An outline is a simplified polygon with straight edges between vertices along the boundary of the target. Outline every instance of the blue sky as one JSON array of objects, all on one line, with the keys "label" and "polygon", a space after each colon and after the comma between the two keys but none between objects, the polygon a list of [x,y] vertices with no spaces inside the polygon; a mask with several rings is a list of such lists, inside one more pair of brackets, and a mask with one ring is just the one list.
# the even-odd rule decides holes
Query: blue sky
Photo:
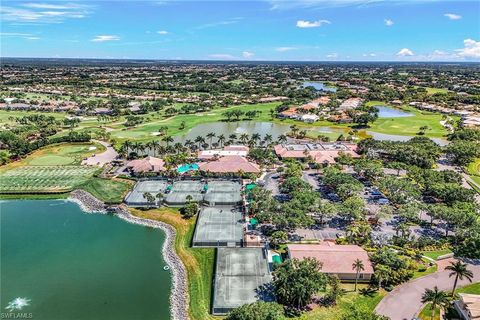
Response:
[{"label": "blue sky", "polygon": [[1,18],[1,57],[137,58],[162,59],[240,60],[352,61],[480,61],[480,1],[392,0],[320,0],[210,1],[3,1],[0,8]]}]

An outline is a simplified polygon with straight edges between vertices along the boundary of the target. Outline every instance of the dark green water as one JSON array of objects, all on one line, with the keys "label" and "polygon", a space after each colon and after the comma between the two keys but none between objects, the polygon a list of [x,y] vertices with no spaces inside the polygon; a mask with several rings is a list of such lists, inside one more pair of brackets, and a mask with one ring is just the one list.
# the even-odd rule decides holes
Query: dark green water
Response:
[{"label": "dark green water", "polygon": [[9,311],[5,309],[9,302],[18,297],[30,299],[29,305],[12,312],[32,313],[33,319],[59,320],[82,319],[94,320],[123,319],[169,319],[169,298],[171,282],[170,273],[163,270],[164,262],[160,251],[164,240],[164,234],[158,230],[129,224],[113,216],[83,213],[76,204],[64,201],[31,201],[6,201],[0,203],[1,249],[1,268],[0,305],[2,313]]}]

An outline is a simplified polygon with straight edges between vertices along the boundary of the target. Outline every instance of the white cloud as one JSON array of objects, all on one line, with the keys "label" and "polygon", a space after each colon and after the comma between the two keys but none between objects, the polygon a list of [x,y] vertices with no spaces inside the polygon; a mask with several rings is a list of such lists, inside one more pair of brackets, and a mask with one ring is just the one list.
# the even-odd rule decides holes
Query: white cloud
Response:
[{"label": "white cloud", "polygon": [[378,56],[374,53],[369,53],[367,54],[368,53],[364,54],[361,56],[366,57],[375,57]]},{"label": "white cloud", "polygon": [[480,41],[476,41],[472,39],[465,39],[464,42],[464,48],[455,50],[460,57],[469,58],[480,59]]},{"label": "white cloud", "polygon": [[98,35],[90,41],[97,42],[113,41],[117,41],[120,40],[120,37],[116,35]]},{"label": "white cloud", "polygon": [[169,32],[165,30],[161,30],[156,32],[161,35],[165,35],[169,34]]},{"label": "white cloud", "polygon": [[414,55],[413,51],[407,48],[404,48],[400,50],[397,54],[397,56],[404,56],[402,57],[408,56],[412,56]]},{"label": "white cloud", "polygon": [[394,24],[393,20],[389,19],[384,19],[384,22],[386,26],[392,26]]},{"label": "white cloud", "polygon": [[451,20],[458,20],[462,18],[462,16],[457,14],[451,13],[445,13],[444,16]]},{"label": "white cloud", "polygon": [[252,58],[255,54],[252,52],[244,51],[243,53],[242,51],[242,56],[247,59]]},{"label": "white cloud", "polygon": [[214,59],[225,60],[230,60],[235,59],[235,57],[229,54],[211,54],[207,57]]},{"label": "white cloud", "polygon": [[288,47],[284,46],[286,47],[279,47],[275,48],[275,51],[281,52],[292,51],[290,50],[295,50],[298,48],[294,47]]},{"label": "white cloud", "polygon": [[89,15],[92,11],[93,7],[89,5],[69,3],[61,4],[33,3],[26,3],[16,7],[10,6],[1,6],[0,11],[3,21],[18,23],[60,23],[68,19],[74,19],[83,18]]},{"label": "white cloud", "polygon": [[12,37],[21,38],[29,40],[38,40],[41,38],[37,36],[29,33],[25,33],[9,32],[0,32],[0,37]]},{"label": "white cloud", "polygon": [[51,9],[55,10],[74,9],[81,8],[84,6],[72,3],[62,4],[58,4],[38,3],[26,3],[21,5],[24,7],[38,9]]},{"label": "white cloud", "polygon": [[197,27],[194,29],[202,29],[216,27],[220,26],[227,25],[235,24],[243,20],[243,17],[234,17],[226,20],[210,23],[205,24]]},{"label": "white cloud", "polygon": [[338,53],[330,53],[332,54],[327,54],[326,57],[330,59],[334,59],[338,58]]},{"label": "white cloud", "polygon": [[267,0],[268,3],[270,3],[270,10],[289,10],[307,8],[320,9],[324,8],[341,7],[362,7],[398,5],[412,5],[420,3],[438,2],[443,0],[296,0],[292,1],[280,0]]},{"label": "white cloud", "polygon": [[297,21],[296,26],[300,28],[309,28],[320,27],[325,24],[330,24],[332,23],[328,20],[324,20],[324,19],[322,20],[313,21],[299,20]]}]

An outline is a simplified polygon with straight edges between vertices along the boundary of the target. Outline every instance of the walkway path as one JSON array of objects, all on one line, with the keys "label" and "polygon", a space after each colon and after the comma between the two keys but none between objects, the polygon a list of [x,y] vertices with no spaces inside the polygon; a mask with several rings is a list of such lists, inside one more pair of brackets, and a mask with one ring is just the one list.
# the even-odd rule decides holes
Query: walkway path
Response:
[{"label": "walkway path", "polygon": [[[454,279],[449,277],[449,271],[443,270],[414,280],[406,283],[398,287],[388,294],[377,306],[375,310],[378,314],[387,316],[392,320],[410,320],[422,309],[421,296],[427,288],[432,289],[435,285],[441,290],[452,290]],[[474,274],[473,283],[480,282],[480,265],[475,265],[469,264],[468,267]],[[463,281],[458,281],[458,286],[464,286],[471,283],[464,279]]]},{"label": "walkway path", "polygon": [[83,166],[84,165],[96,165],[101,167],[106,164],[111,162],[118,157],[118,153],[115,150],[109,143],[103,141],[95,140],[91,140],[97,143],[102,144],[107,149],[103,153],[97,154],[93,156],[93,155],[82,161]]}]

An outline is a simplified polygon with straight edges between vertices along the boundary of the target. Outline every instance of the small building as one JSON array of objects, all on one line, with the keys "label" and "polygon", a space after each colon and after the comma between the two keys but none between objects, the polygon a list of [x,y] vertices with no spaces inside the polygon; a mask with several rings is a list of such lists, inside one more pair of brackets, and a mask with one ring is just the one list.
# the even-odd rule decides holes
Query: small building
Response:
[{"label": "small building", "polygon": [[356,109],[356,108],[360,107],[363,101],[361,98],[351,98],[342,102],[342,103],[339,108],[339,109],[344,111],[352,109]]},{"label": "small building", "polygon": [[250,161],[246,158],[242,156],[234,155],[220,157],[216,160],[205,162],[199,164],[199,170],[204,172],[219,173],[237,173],[241,172],[248,173],[260,173],[261,171],[259,165]]},{"label": "small building", "polygon": [[305,114],[300,117],[301,120],[307,123],[312,123],[317,121],[321,118],[317,115],[313,114]]},{"label": "small building", "polygon": [[295,159],[304,160],[309,157],[319,164],[332,164],[336,162],[336,158],[342,153],[347,154],[355,158],[361,157],[356,152],[356,144],[335,142],[334,143],[296,144],[281,144],[274,147],[275,152],[280,159]]},{"label": "small building", "polygon": [[466,320],[476,320],[480,319],[480,295],[460,293],[459,296],[459,300],[454,301],[454,306],[456,310],[461,317]]},{"label": "small building", "polygon": [[135,174],[151,172],[158,172],[166,170],[165,163],[162,159],[150,156],[146,157],[147,158],[133,160],[127,163],[126,167],[130,172]]},{"label": "small building", "polygon": [[355,280],[356,276],[356,272],[351,265],[358,259],[362,261],[364,266],[364,270],[360,271],[358,277],[359,281],[364,282],[369,282],[374,274],[374,270],[367,252],[359,246],[355,245],[338,245],[332,242],[325,241],[319,244],[291,244],[287,246],[289,259],[296,258],[301,260],[307,258],[313,258],[322,263],[321,271],[325,273],[338,276],[339,280],[350,281]]},{"label": "small building", "polygon": [[228,145],[230,146],[226,146],[222,149],[218,149],[204,150],[199,151],[197,155],[198,159],[205,160],[212,159],[224,156],[240,156],[245,157],[247,156],[249,151],[249,147],[241,145]]}]

